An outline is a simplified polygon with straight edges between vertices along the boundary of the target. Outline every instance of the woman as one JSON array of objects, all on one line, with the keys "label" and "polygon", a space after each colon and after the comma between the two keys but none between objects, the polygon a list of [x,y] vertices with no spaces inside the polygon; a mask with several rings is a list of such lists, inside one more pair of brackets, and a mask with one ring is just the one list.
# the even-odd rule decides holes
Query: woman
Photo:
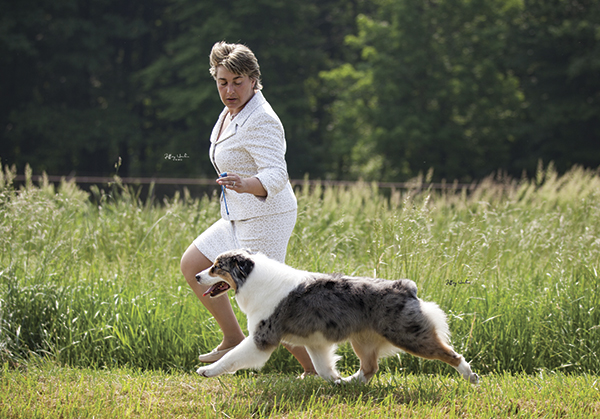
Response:
[{"label": "woman", "polygon": [[[198,284],[195,278],[197,273],[211,266],[217,255],[225,251],[240,248],[245,248],[261,252],[274,259],[284,262],[288,243],[296,221],[297,202],[288,178],[285,156],[286,145],[283,127],[279,119],[261,92],[260,69],[257,60],[251,50],[244,45],[219,42],[213,46],[210,56],[210,72],[216,82],[219,95],[225,107],[212,131],[209,155],[217,173],[222,175],[216,182],[224,188],[221,198],[221,219],[206,230],[188,247],[181,259],[181,271],[196,295],[217,321],[223,333],[223,340],[211,353],[200,355],[200,362],[215,362],[245,338],[232,309],[228,298],[218,297],[213,299],[203,295],[206,289]],[[304,347],[286,347],[304,367],[304,375],[316,373],[311,361]]]}]

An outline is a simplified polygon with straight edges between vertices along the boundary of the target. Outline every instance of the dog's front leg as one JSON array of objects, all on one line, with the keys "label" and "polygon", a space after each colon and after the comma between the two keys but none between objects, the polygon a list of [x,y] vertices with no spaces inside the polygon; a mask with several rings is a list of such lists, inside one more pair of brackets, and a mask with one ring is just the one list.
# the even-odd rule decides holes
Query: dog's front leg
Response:
[{"label": "dog's front leg", "polygon": [[305,347],[312,361],[318,375],[326,380],[334,381],[338,381],[342,378],[336,368],[336,362],[340,357],[335,354],[336,345],[332,344],[330,345],[308,345]]},{"label": "dog's front leg", "polygon": [[269,358],[276,347],[271,347],[263,350],[259,349],[255,344],[253,336],[248,336],[237,346],[218,361],[210,365],[201,367],[197,369],[197,373],[204,377],[215,377],[227,373],[232,374],[241,369],[254,368],[261,368]]}]

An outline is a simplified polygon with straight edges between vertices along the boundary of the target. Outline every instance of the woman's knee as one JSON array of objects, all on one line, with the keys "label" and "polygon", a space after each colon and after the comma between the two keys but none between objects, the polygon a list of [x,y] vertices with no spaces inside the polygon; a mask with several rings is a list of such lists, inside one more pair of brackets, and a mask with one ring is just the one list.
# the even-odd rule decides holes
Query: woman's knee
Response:
[{"label": "woman's knee", "polygon": [[195,275],[198,273],[211,266],[212,263],[192,244],[184,253],[181,258],[180,263],[180,269],[185,278],[189,281],[195,280]]},{"label": "woman's knee", "polygon": [[187,274],[189,270],[188,266],[189,264],[187,256],[186,258],[186,253],[184,253],[181,258],[180,263],[180,269],[183,275],[187,277],[188,276]]}]

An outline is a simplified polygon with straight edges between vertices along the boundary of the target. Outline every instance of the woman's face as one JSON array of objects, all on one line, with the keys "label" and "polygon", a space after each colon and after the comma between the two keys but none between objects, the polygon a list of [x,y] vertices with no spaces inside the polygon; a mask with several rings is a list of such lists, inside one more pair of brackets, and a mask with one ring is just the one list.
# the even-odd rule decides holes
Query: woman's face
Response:
[{"label": "woman's face", "polygon": [[254,89],[255,81],[252,81],[248,76],[235,74],[231,72],[221,65],[217,67],[216,77],[216,81],[220,97],[225,106],[229,109],[230,114],[234,115],[240,112],[248,101],[251,99],[254,94]]}]

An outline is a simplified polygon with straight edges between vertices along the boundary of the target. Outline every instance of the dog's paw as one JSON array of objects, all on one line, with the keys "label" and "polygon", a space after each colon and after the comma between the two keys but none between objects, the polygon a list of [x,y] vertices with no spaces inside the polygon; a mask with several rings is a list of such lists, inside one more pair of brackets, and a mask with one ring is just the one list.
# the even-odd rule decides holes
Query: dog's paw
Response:
[{"label": "dog's paw", "polygon": [[368,380],[365,376],[362,370],[359,370],[359,371],[352,375],[347,377],[336,380],[337,385],[338,384],[345,383],[353,383],[368,384]]},{"label": "dog's paw", "polygon": [[196,370],[196,371],[200,376],[208,378],[214,377],[220,374],[215,373],[213,369],[208,366],[206,367],[201,367]]},{"label": "dog's paw", "polygon": [[338,376],[330,379],[334,384],[339,385],[344,385],[348,383],[352,382],[352,376],[348,377],[344,377]]},{"label": "dog's paw", "polygon": [[479,384],[480,380],[479,376],[475,373],[472,373],[468,380],[472,384]]}]

